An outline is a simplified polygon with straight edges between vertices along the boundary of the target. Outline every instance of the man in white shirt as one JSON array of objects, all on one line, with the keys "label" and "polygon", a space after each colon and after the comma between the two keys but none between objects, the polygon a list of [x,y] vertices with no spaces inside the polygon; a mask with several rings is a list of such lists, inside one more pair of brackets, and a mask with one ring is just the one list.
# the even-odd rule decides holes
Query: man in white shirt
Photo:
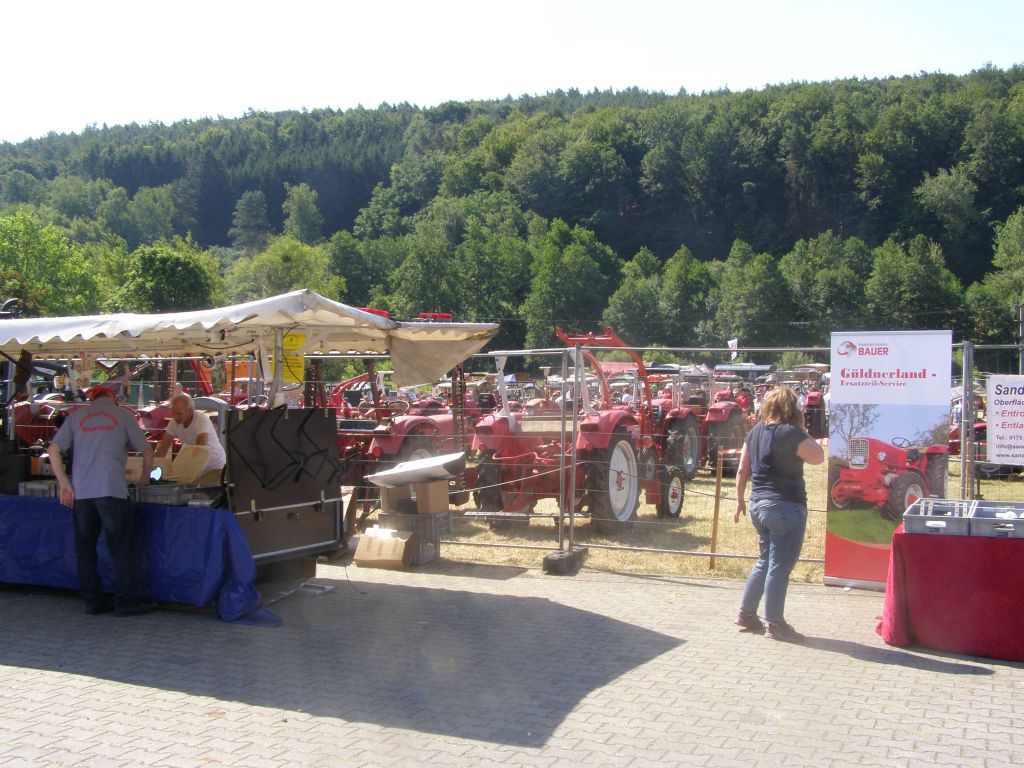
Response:
[{"label": "man in white shirt", "polygon": [[208,459],[199,478],[199,483],[211,483],[219,481],[220,474],[226,462],[226,456],[215,427],[210,419],[205,413],[195,410],[191,396],[186,393],[175,395],[170,401],[172,418],[156,448],[156,457],[167,455],[176,437],[183,445],[200,445],[209,447]]}]

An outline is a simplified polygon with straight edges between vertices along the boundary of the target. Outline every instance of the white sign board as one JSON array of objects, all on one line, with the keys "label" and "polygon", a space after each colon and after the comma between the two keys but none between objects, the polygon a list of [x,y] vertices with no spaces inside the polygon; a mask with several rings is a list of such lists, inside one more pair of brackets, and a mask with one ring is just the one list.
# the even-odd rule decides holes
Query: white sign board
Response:
[{"label": "white sign board", "polygon": [[987,462],[1011,465],[1024,465],[1024,376],[1002,375],[991,375],[987,382]]},{"label": "white sign board", "polygon": [[832,333],[830,400],[832,404],[925,405],[948,404],[950,399],[950,382],[952,331],[937,331],[875,332]]}]

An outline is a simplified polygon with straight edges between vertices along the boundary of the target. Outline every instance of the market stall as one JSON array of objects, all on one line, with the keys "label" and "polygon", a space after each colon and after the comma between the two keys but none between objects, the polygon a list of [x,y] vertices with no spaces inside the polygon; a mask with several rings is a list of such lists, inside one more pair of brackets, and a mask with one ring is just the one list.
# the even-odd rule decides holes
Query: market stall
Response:
[{"label": "market stall", "polygon": [[[251,356],[269,385],[267,402],[271,407],[227,416],[228,475],[225,489],[228,508],[141,506],[146,518],[144,551],[161,557],[146,557],[152,597],[197,605],[233,600],[247,592],[256,573],[252,563],[310,555],[340,547],[344,533],[339,482],[331,463],[337,460],[334,415],[329,409],[286,409],[282,394],[290,358],[390,356],[395,368],[394,381],[401,386],[436,379],[479,349],[497,332],[497,324],[399,321],[332,301],[307,289],[274,297],[217,309],[149,315],[129,314],[7,320],[0,322],[0,351],[8,361],[24,361],[28,354],[47,359],[121,358],[156,360],[185,357]],[[70,512],[51,499],[0,496],[1,529],[11,535],[0,535],[0,581],[74,587],[73,571],[63,574],[71,532]],[[45,519],[50,534],[33,537],[36,521]],[[236,487],[230,474],[233,469],[244,482]],[[20,468],[16,452],[5,455]]]}]

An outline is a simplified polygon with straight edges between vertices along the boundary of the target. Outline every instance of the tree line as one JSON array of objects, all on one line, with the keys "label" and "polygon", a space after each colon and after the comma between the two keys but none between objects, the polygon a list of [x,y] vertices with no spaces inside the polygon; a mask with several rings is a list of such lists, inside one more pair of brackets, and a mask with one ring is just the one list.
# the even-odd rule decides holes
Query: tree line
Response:
[{"label": "tree line", "polygon": [[1013,305],[1024,297],[1024,66],[987,67],[963,76],[937,74],[782,85],[735,93],[566,92],[482,102],[452,102],[426,109],[405,104],[366,109],[245,114],[242,118],[106,127],[0,146],[0,290],[20,299],[26,312],[51,315],[127,310],[149,312],[216,306],[307,287],[348,304],[383,308],[402,318],[424,311],[450,311],[460,320],[502,322],[498,347],[550,347],[554,325],[585,331],[610,324],[635,345],[718,346],[735,337],[745,346],[821,345],[833,330],[952,328],[960,339],[1010,343],[1018,338]]}]

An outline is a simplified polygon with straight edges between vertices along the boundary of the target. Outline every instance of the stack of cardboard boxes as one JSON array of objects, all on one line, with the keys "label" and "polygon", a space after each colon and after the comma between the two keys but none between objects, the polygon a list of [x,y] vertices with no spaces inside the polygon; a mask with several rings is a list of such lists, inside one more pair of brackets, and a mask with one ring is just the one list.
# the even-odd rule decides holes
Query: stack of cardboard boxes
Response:
[{"label": "stack of cardboard boxes", "polygon": [[[440,540],[451,533],[451,518],[448,476],[452,466],[451,455],[400,464],[392,470],[369,476],[370,480],[380,486],[381,509],[378,518],[378,525],[367,529],[360,537],[354,557],[354,563],[364,566],[399,568],[427,563],[440,558]],[[439,473],[445,475],[444,479],[438,478]],[[463,454],[458,454],[459,458],[464,462]],[[431,479],[418,480],[419,476]]]}]

